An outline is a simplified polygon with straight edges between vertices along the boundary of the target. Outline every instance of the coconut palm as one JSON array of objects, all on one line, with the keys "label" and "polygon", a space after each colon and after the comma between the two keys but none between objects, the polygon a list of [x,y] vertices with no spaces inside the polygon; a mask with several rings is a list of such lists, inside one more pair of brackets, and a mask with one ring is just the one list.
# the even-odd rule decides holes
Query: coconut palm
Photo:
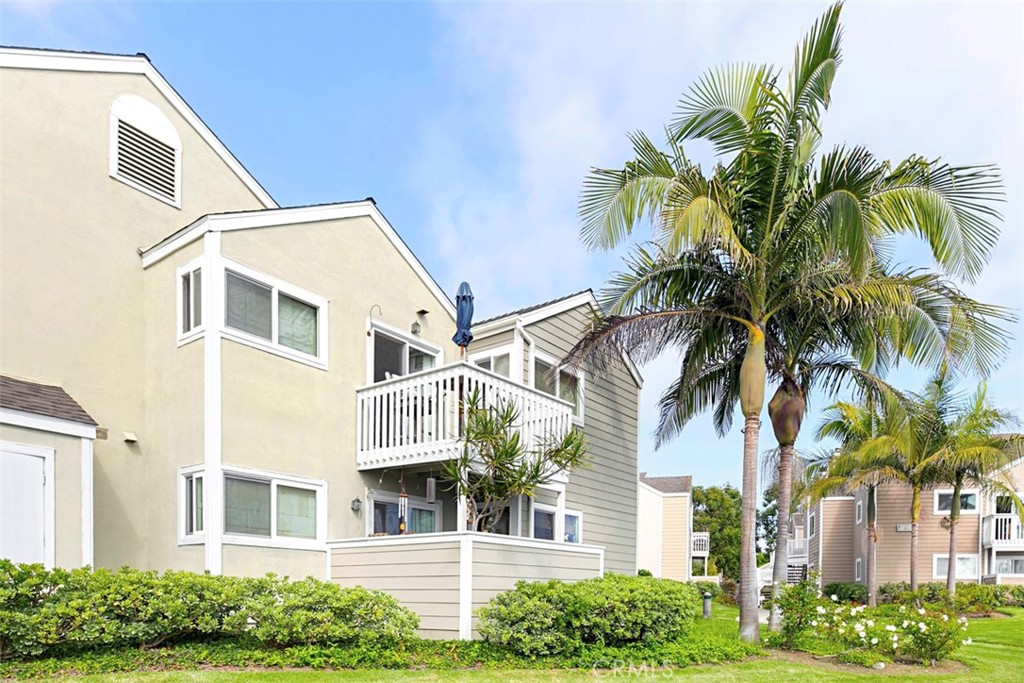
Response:
[{"label": "coconut palm", "polygon": [[[580,202],[583,241],[593,248],[612,248],[630,237],[638,224],[653,223],[656,245],[637,249],[626,263],[642,277],[621,279],[621,297],[606,296],[610,311],[572,351],[568,361],[601,364],[626,349],[642,362],[669,347],[687,348],[694,364],[704,366],[699,378],[680,376],[678,402],[703,409],[714,406],[717,422],[728,427],[737,402],[743,415],[743,524],[741,562],[741,638],[758,640],[756,564],[754,558],[758,439],[769,365],[766,333],[781,310],[827,300],[831,312],[880,305],[889,312],[902,296],[889,287],[862,289],[861,282],[880,262],[877,243],[888,234],[915,234],[927,240],[937,263],[955,275],[972,278],[980,272],[997,237],[991,202],[1002,195],[998,175],[992,167],[956,167],[914,156],[896,164],[879,161],[864,148],[838,148],[813,161],[820,137],[820,115],[829,102],[831,83],[840,59],[840,4],[829,9],[799,45],[787,80],[769,66],[732,66],[708,72],[681,101],[678,116],[668,130],[668,152],[663,152],[643,134],[632,135],[635,157],[621,169],[593,169],[587,177]],[[692,139],[708,140],[721,160],[708,176],[684,154],[683,143]],[[907,349],[935,331],[918,320],[903,327]],[[947,322],[954,336],[978,323],[978,317],[957,314]],[[836,270],[854,279],[842,287],[836,284]]]},{"label": "coconut palm", "polygon": [[[953,485],[949,524],[949,548],[946,587],[950,594],[954,594],[956,589],[957,528],[960,518],[962,501],[961,494],[966,482],[982,491],[992,492],[1009,497],[1020,513],[1024,513],[1024,506],[1014,490],[1012,479],[1002,470],[1019,457],[1017,439],[998,433],[1017,422],[1011,414],[992,407],[986,400],[986,387],[983,382],[969,399],[954,406],[951,414],[943,415],[942,437],[936,461],[945,482]],[[945,381],[942,386],[943,392],[952,393],[953,389]]]}]

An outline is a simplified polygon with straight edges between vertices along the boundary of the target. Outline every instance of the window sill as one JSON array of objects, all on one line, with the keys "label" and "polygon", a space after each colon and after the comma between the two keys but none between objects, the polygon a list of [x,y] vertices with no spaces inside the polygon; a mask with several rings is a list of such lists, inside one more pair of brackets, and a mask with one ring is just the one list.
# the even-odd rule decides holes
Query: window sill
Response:
[{"label": "window sill", "polygon": [[222,337],[249,347],[304,364],[324,371],[328,370],[328,365],[324,360],[297,352],[291,351],[284,347],[251,335],[225,327],[221,332]]},{"label": "window sill", "polygon": [[183,335],[179,335],[177,342],[177,347],[179,348],[184,346],[204,337],[205,335],[205,328],[200,327],[190,331],[189,333]]},{"label": "window sill", "polygon": [[186,535],[188,536],[179,537],[178,542],[178,546],[205,545],[205,537],[202,535]]},{"label": "window sill", "polygon": [[224,545],[229,545],[297,550],[326,551],[325,541],[312,539],[273,538],[232,534],[224,534],[222,541]]}]

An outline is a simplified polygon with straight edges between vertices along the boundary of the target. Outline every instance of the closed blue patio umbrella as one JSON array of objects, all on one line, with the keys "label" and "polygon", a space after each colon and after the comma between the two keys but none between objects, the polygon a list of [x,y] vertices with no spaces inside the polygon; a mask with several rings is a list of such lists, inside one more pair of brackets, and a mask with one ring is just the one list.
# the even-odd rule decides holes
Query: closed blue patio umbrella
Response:
[{"label": "closed blue patio umbrella", "polygon": [[461,354],[464,358],[465,350],[473,338],[471,330],[474,307],[473,301],[474,297],[471,289],[468,283],[462,282],[459,287],[455,298],[456,308],[456,332],[452,339],[461,349]]}]

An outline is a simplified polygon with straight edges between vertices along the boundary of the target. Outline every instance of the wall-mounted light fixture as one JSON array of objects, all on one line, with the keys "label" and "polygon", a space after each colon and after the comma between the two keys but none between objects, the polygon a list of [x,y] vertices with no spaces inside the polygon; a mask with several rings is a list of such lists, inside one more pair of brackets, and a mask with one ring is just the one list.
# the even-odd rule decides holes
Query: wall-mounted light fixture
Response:
[{"label": "wall-mounted light fixture", "polygon": [[421,325],[418,321],[414,321],[411,325],[411,333],[414,335],[419,335],[421,331]]},{"label": "wall-mounted light fixture", "polygon": [[352,511],[357,513],[361,510],[362,504],[362,500],[358,497],[351,500],[351,507]]}]

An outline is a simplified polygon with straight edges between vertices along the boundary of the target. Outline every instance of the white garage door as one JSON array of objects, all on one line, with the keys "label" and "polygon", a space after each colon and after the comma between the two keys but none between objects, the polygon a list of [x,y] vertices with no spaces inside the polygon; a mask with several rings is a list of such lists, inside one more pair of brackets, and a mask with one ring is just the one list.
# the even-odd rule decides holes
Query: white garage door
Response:
[{"label": "white garage door", "polygon": [[48,563],[48,545],[53,539],[47,539],[46,450],[5,444],[0,449],[0,556],[17,563]]}]

